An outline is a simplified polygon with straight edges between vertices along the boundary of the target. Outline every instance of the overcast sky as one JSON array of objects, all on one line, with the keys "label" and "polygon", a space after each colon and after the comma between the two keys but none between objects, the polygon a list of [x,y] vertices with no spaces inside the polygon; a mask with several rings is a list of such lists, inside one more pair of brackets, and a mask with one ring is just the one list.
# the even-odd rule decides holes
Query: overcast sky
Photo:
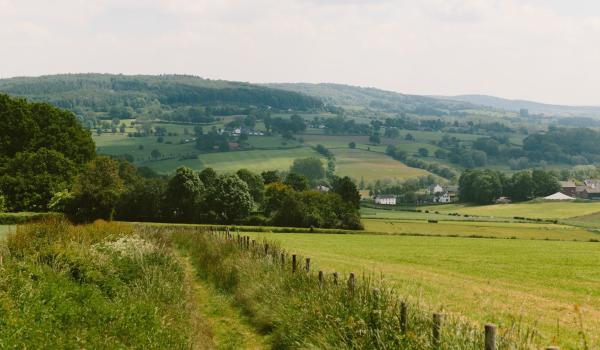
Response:
[{"label": "overcast sky", "polygon": [[332,82],[374,87],[412,94],[452,95],[474,93],[535,100],[554,103],[600,105],[600,1],[594,0],[136,0],[0,0],[0,77],[85,72],[99,72],[133,74],[186,73],[209,78],[258,82]]}]

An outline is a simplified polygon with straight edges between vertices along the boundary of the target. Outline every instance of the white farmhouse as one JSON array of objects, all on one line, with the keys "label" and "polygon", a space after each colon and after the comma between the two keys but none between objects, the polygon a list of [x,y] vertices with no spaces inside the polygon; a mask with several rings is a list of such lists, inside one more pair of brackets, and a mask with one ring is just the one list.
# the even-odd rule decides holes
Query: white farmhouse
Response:
[{"label": "white farmhouse", "polygon": [[375,197],[375,202],[376,204],[387,205],[396,205],[396,196],[392,195],[380,195]]},{"label": "white farmhouse", "polygon": [[434,194],[433,201],[435,203],[443,203],[443,204],[452,202],[452,199],[450,195],[447,191],[443,191],[445,192],[439,192]]}]

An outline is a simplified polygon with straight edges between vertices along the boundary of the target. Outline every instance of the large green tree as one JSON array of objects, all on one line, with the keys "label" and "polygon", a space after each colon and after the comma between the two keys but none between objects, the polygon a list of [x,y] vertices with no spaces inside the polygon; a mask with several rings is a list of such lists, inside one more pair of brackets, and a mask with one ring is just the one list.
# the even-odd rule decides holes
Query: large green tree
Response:
[{"label": "large green tree", "polygon": [[360,201],[361,197],[357,187],[353,181],[348,177],[346,176],[342,178],[337,177],[333,179],[332,186],[332,191],[337,194],[347,203],[351,205],[356,208],[360,208]]},{"label": "large green tree", "polygon": [[504,176],[499,172],[488,169],[483,170],[479,169],[468,169],[464,171],[459,180],[459,197],[462,202],[470,202],[480,204],[490,204],[497,198],[502,195],[502,193],[505,181]]},{"label": "large green tree", "polygon": [[199,213],[200,203],[202,199],[205,188],[198,174],[191,169],[186,167],[181,167],[176,170],[175,175],[171,178],[168,184],[165,195],[165,202],[168,213],[167,215],[173,219],[186,222],[191,222],[196,221]]},{"label": "large green tree", "polygon": [[10,211],[46,211],[50,200],[55,193],[70,188],[77,171],[75,163],[67,158],[63,154],[53,150],[43,148],[35,152],[19,152],[12,158],[7,159],[0,167],[0,192],[5,193]]},{"label": "large green tree", "polygon": [[533,195],[533,191],[534,185],[530,171],[523,171],[513,174],[512,176],[505,186],[505,193],[514,201],[524,201],[530,199]]},{"label": "large green tree", "polygon": [[533,186],[533,196],[538,197],[544,197],[560,191],[561,187],[556,177],[552,173],[541,170],[533,170],[532,174],[531,174]]},{"label": "large green tree", "polygon": [[300,174],[305,176],[309,181],[313,181],[321,179],[325,177],[325,170],[323,164],[319,158],[313,157],[308,157],[310,158],[295,159],[290,169],[290,172]]},{"label": "large green tree", "polygon": [[62,153],[65,157],[78,164],[84,164],[95,157],[95,146],[90,133],[81,126],[74,114],[68,111],[62,110],[45,103],[28,103],[25,99],[13,98],[0,93],[0,157],[13,158],[18,152],[35,152],[40,149],[44,148]]},{"label": "large green tree", "polygon": [[247,184],[250,193],[255,203],[259,204],[263,202],[264,196],[264,183],[263,178],[259,175],[252,172],[246,169],[239,169],[236,174],[239,178]]},{"label": "large green tree", "polygon": [[226,223],[233,223],[245,218],[249,215],[254,205],[248,186],[245,182],[235,175],[221,175],[216,180],[212,187],[208,188],[207,193],[207,206],[216,214],[216,218],[219,222]]},{"label": "large green tree", "polygon": [[126,189],[125,184],[119,173],[120,167],[118,161],[104,156],[100,156],[89,162],[77,177],[74,184],[72,193],[73,197],[66,206],[67,213],[74,221],[81,222],[87,222],[99,219],[112,220],[117,205],[122,195]]}]

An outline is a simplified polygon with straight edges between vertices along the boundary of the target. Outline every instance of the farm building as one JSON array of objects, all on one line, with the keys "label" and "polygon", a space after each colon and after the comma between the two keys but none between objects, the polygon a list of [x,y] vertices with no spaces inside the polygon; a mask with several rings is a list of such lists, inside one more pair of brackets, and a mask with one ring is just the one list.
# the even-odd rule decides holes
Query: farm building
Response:
[{"label": "farm building", "polygon": [[380,195],[375,197],[375,202],[376,204],[389,205],[396,205],[396,196],[392,195]]},{"label": "farm building", "polygon": [[560,181],[561,191],[562,193],[572,197],[576,196],[577,187],[575,183],[572,181]]},{"label": "farm building", "polygon": [[450,203],[455,201],[458,190],[458,186],[443,186],[438,184],[430,188],[430,193],[433,197],[432,198],[432,203]]}]

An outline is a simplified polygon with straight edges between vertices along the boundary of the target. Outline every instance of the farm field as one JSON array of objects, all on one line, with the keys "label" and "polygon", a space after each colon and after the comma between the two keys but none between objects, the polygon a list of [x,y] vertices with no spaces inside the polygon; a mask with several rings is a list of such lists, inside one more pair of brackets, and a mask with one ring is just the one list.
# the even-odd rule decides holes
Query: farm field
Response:
[{"label": "farm field", "polygon": [[382,233],[412,235],[431,235],[473,237],[483,237],[498,238],[552,240],[581,241],[600,240],[600,233],[590,232],[584,228],[565,225],[553,224],[524,223],[510,222],[495,222],[446,220],[435,223],[430,223],[426,220],[370,219],[362,219],[366,231]]},{"label": "farm field", "polygon": [[516,216],[520,217],[550,219],[563,219],[589,215],[600,212],[600,202],[527,202],[529,203],[507,204],[501,204],[481,206],[471,206],[458,204],[428,207],[422,207],[423,210],[435,210],[444,213],[455,213],[471,215],[487,216],[506,217],[511,218]]},{"label": "farm field", "polygon": [[[539,329],[547,342],[557,343],[568,349],[582,348],[582,343],[578,331],[583,328],[590,349],[599,346],[600,316],[600,272],[597,268],[600,263],[600,243],[522,240],[482,239],[442,237],[417,237],[357,234],[351,235],[263,233],[252,236],[279,241],[285,249],[311,258],[316,268],[329,272],[362,272],[387,279],[394,283],[404,296],[443,310],[463,314],[477,322],[495,322],[502,328],[519,321],[522,332],[531,327]],[[579,316],[583,321],[583,326],[578,323]]]},{"label": "farm field", "polygon": [[262,150],[240,151],[200,154],[197,159],[182,160],[172,159],[150,162],[143,164],[149,167],[160,173],[170,173],[181,166],[186,166],[195,170],[201,170],[207,167],[211,167],[220,172],[227,172],[231,173],[243,168],[256,172],[260,172],[266,170],[288,170],[296,158],[317,157],[321,157],[317,152],[307,147],[283,150]]},{"label": "farm field", "polygon": [[410,178],[429,175],[430,173],[424,170],[410,167],[383,154],[356,149],[333,149],[332,151],[336,158],[336,173],[340,176],[348,176],[357,180],[363,179],[369,181],[388,179],[396,179],[400,180]]},{"label": "farm field", "polygon": [[5,236],[10,232],[14,232],[16,226],[12,225],[0,225],[0,240],[4,239]]}]

